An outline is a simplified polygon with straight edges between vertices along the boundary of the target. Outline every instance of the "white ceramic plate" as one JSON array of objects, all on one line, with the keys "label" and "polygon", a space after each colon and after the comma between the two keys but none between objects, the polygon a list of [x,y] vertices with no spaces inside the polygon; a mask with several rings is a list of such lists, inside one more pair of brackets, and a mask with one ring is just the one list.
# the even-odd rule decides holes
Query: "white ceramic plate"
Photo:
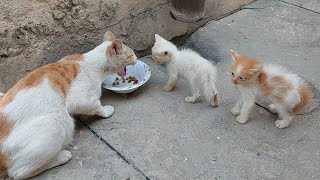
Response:
[{"label": "white ceramic plate", "polygon": [[134,78],[138,79],[138,83],[137,84],[129,83],[126,80],[123,84],[121,80],[120,81],[119,85],[112,85],[115,80],[117,77],[121,79],[121,77],[117,74],[108,75],[104,81],[102,85],[103,88],[110,90],[117,93],[124,94],[133,92],[148,81],[151,75],[151,71],[149,66],[145,63],[143,61],[137,60],[137,63],[134,65],[128,65],[126,69],[127,69],[127,72],[125,78],[131,76],[136,77]]}]

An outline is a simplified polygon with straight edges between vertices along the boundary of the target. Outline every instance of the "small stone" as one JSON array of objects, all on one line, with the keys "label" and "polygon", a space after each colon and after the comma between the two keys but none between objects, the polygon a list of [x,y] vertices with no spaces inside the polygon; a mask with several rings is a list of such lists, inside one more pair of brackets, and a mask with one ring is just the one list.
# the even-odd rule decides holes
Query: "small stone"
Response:
[{"label": "small stone", "polygon": [[65,15],[62,11],[56,10],[54,10],[53,13],[54,18],[57,19],[62,19]]}]

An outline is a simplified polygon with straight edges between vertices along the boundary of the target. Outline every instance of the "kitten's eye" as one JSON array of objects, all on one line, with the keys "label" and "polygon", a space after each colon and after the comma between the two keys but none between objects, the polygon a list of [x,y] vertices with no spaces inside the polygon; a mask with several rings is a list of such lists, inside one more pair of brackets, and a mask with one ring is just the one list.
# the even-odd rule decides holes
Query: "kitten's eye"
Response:
[{"label": "kitten's eye", "polygon": [[233,77],[234,75],[233,71],[232,73],[231,73]]},{"label": "kitten's eye", "polygon": [[165,50],[164,55],[168,55],[168,52],[166,51]]},{"label": "kitten's eye", "polygon": [[240,76],[239,79],[240,80],[244,80],[245,78]]}]

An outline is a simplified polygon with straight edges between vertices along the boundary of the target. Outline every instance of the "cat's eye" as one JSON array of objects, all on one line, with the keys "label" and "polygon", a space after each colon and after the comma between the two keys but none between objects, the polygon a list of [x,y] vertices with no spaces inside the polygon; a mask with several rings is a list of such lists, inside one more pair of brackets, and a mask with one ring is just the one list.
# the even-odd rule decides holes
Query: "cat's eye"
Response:
[{"label": "cat's eye", "polygon": [[164,55],[168,55],[168,52],[166,51],[165,50]]},{"label": "cat's eye", "polygon": [[240,80],[244,80],[245,78],[240,76],[239,79]]},{"label": "cat's eye", "polygon": [[232,73],[231,73],[233,77],[234,75],[233,71]]}]

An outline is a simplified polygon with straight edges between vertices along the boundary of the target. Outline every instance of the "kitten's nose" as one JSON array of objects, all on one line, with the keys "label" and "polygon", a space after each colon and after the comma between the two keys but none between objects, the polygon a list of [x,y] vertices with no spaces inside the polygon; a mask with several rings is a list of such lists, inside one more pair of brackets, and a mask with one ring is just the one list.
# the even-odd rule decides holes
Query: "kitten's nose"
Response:
[{"label": "kitten's nose", "polygon": [[237,84],[237,80],[233,78],[230,80],[235,84]]}]

